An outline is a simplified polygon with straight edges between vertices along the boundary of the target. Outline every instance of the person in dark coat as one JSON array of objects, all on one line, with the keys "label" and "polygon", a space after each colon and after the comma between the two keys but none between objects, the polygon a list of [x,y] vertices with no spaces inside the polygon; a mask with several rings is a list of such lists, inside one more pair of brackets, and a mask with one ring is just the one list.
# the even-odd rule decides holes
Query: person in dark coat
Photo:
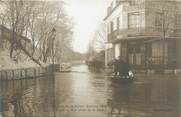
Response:
[{"label": "person in dark coat", "polygon": [[172,69],[172,73],[175,74],[176,74],[177,63],[176,60],[173,60],[171,65]]},{"label": "person in dark coat", "polygon": [[120,57],[119,58],[119,75],[122,76],[128,76],[129,74],[128,73],[130,69],[129,64],[126,62]]},{"label": "person in dark coat", "polygon": [[124,62],[120,56],[119,57],[119,64],[118,68],[119,72],[119,76],[123,76],[124,72]]},{"label": "person in dark coat", "polygon": [[124,66],[123,70],[124,68],[123,72],[123,76],[129,76],[130,67],[128,63],[129,62],[124,61]]},{"label": "person in dark coat", "polygon": [[114,76],[117,76],[119,72],[119,63],[118,59],[114,59],[113,61],[114,69]]}]

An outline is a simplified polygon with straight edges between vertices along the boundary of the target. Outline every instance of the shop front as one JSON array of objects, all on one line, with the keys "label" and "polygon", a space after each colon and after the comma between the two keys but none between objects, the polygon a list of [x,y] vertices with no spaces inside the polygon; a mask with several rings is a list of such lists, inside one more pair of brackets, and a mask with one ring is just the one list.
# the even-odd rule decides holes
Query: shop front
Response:
[{"label": "shop front", "polygon": [[166,69],[171,69],[173,67],[173,63],[178,61],[177,59],[177,57],[178,59],[177,54],[179,50],[177,48],[176,43],[176,39],[172,38],[173,39],[169,38],[164,40],[162,39],[154,39],[147,41],[145,41],[145,56],[146,54],[145,58],[147,61],[151,61],[151,65],[152,69],[158,70],[163,69],[161,70]]},{"label": "shop front", "polygon": [[127,58],[128,56],[128,61],[131,67],[135,68],[139,68],[141,69],[145,67],[145,47],[143,41],[139,40],[140,41],[128,41],[128,46],[127,44],[128,49],[128,53],[127,56],[128,54]]},{"label": "shop front", "polygon": [[128,62],[132,68],[144,68],[145,66],[145,46],[143,42],[143,40],[123,40],[125,41],[121,41],[115,44],[114,43],[115,53],[115,58],[119,58],[117,57],[119,56],[124,60]]},{"label": "shop front", "polygon": [[154,37],[152,38],[133,39],[122,40],[113,44],[114,52],[114,58],[118,58],[119,56],[130,64],[130,67],[133,69],[146,69],[149,67],[153,69],[169,69],[171,68],[174,61],[179,62],[178,57],[179,56],[180,56],[178,47],[176,46],[178,45],[176,39],[166,39],[164,40],[160,38],[156,38]]}]

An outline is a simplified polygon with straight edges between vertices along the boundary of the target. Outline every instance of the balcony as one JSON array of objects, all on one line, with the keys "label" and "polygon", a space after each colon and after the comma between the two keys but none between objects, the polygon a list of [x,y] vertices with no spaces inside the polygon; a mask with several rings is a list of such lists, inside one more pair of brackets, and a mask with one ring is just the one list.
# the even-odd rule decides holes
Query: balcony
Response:
[{"label": "balcony", "polygon": [[145,8],[145,4],[143,3],[141,4],[131,5],[127,6],[123,6],[123,11],[128,12],[138,11],[146,9]]},{"label": "balcony", "polygon": [[[114,42],[118,40],[123,40],[127,39],[128,40],[132,38],[136,38],[137,39],[145,37],[145,38],[148,37],[159,37],[163,36],[163,31],[161,29],[153,27],[149,27],[145,28],[136,28],[126,29],[114,30],[112,33],[108,34],[108,42],[110,43]],[[181,37],[181,30],[179,33],[177,29],[177,31],[172,29],[170,29],[168,30],[167,31],[166,37]]]}]

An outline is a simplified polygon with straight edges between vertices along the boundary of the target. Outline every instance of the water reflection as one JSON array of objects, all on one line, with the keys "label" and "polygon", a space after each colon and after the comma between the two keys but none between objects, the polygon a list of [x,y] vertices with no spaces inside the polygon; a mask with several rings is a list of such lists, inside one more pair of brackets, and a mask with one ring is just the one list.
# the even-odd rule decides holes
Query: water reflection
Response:
[{"label": "water reflection", "polygon": [[53,79],[49,78],[42,78],[44,79],[39,79],[33,80],[35,79],[25,80],[20,80],[5,82],[1,83],[1,95],[3,98],[2,103],[3,113],[3,117],[34,117],[46,115],[45,117],[50,117],[53,115],[54,109],[53,103],[54,97],[54,86]]},{"label": "water reflection", "polygon": [[78,117],[83,116],[85,117],[89,115],[98,117],[105,117],[106,115],[105,111],[99,111],[95,110],[103,107],[96,107],[98,106],[105,105],[106,103],[105,97],[106,93],[105,80],[103,76],[100,80],[101,75],[99,74],[93,74],[88,71],[88,67],[84,65],[77,67],[71,69],[75,72],[73,72],[69,74],[65,73],[57,74],[58,76],[56,79],[56,102],[61,102],[58,106],[58,110],[55,114],[60,115],[68,117]]},{"label": "water reflection", "polygon": [[71,117],[86,117],[91,115],[91,117],[180,117],[180,81],[179,77],[165,76],[163,79],[163,76],[142,76],[138,77],[133,83],[127,84],[112,83],[110,79],[104,74],[97,73],[93,73],[89,72],[87,66],[82,65],[80,66],[76,66],[72,68],[74,72],[66,73],[56,73],[54,78],[49,77],[45,78],[24,80],[19,81],[19,80],[7,82],[1,82],[0,87],[0,115],[2,111],[3,117]]},{"label": "water reflection", "polygon": [[163,79],[157,78],[152,79],[150,78],[149,82],[141,82],[139,81],[132,84],[126,85],[112,85],[108,88],[113,93],[109,93],[108,103],[109,109],[109,115],[110,117],[114,116],[127,117],[136,117],[134,116],[141,117],[179,117],[180,115],[180,83],[179,85],[180,80],[178,79],[173,79],[167,78]]}]

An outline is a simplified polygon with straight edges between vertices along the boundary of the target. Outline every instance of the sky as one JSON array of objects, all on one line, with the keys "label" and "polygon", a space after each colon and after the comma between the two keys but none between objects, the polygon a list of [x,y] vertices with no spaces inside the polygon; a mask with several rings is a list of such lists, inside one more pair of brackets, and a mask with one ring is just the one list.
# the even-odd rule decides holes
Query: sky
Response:
[{"label": "sky", "polygon": [[73,46],[74,51],[78,52],[83,53],[87,52],[88,48],[89,42],[93,37],[93,35],[95,31],[103,20],[106,15],[107,9],[108,4],[110,0],[66,0],[65,2],[67,3],[65,7],[69,16],[72,18],[73,18],[74,27],[73,32],[74,32],[73,39],[72,48]]}]

